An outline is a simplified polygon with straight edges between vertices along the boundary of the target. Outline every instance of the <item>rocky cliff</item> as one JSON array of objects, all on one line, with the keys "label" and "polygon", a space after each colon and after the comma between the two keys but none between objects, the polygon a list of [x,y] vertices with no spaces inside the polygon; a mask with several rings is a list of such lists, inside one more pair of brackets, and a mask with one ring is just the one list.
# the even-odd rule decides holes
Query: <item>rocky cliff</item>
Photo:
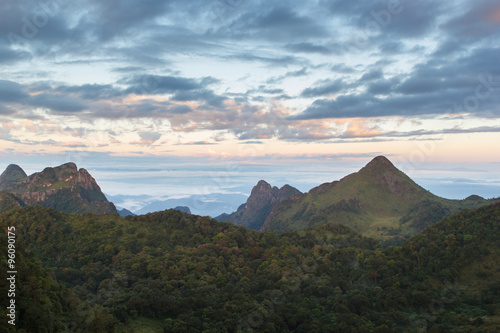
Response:
[{"label": "rocky cliff", "polygon": [[9,165],[0,177],[0,191],[11,196],[9,198],[0,196],[0,200],[12,200],[13,197],[19,202],[21,206],[27,206],[38,205],[51,208],[69,213],[94,213],[99,214],[116,213],[117,211],[113,203],[108,201],[95,180],[84,168],[78,169],[74,163],[67,163],[57,167],[49,167],[40,172],[35,173],[29,176],[17,165]]},{"label": "rocky cliff", "polygon": [[252,190],[247,202],[239,207],[237,211],[230,214],[224,214],[215,218],[222,222],[230,222],[235,224],[244,226],[250,229],[259,230],[274,206],[284,200],[302,192],[293,187],[285,184],[282,188],[273,187],[268,183],[263,180],[261,180]]}]

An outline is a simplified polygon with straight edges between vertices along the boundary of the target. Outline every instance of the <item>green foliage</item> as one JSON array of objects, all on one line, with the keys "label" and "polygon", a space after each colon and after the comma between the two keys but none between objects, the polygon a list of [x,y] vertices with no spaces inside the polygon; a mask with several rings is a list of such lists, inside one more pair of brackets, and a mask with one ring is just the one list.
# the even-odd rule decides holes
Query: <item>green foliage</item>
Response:
[{"label": "green foliage", "polygon": [[[31,333],[44,332],[65,332],[74,328],[78,328],[82,331],[97,332],[112,332],[118,321],[110,315],[108,310],[98,305],[92,306],[82,301],[73,292],[57,283],[51,275],[49,270],[42,268],[40,261],[34,257],[32,253],[26,251],[24,242],[17,240],[16,245],[15,267],[17,271],[15,285],[16,283],[15,297],[2,297],[1,308],[2,319],[0,323],[0,332],[27,332]],[[0,290],[6,293],[9,288],[7,284],[7,268],[7,247],[2,245],[0,258],[3,268],[0,272]],[[7,307],[10,299],[15,299],[16,310],[15,327],[7,323]],[[1,234],[1,244],[7,244],[7,235]]]},{"label": "green foliage", "polygon": [[[480,330],[487,331],[491,316],[498,314],[500,301],[497,284],[491,282],[488,259],[499,250],[500,205],[492,205],[473,211],[465,211],[436,224],[400,246],[392,246],[384,250],[378,248],[378,243],[342,225],[328,224],[301,231],[288,231],[281,234],[257,232],[230,224],[173,210],[139,216],[97,215],[71,215],[40,207],[12,210],[0,216],[1,227],[15,225],[22,252],[25,265],[39,258],[45,268],[32,265],[27,276],[35,276],[39,292],[23,297],[34,318],[29,322],[23,319],[25,327],[38,320],[36,309],[41,308],[51,313],[50,320],[39,321],[46,331],[56,331],[72,322],[90,332],[101,331],[97,327],[123,332],[139,330],[138,326],[161,327],[164,332],[246,332],[251,330],[265,332],[418,332],[423,329],[443,331]],[[481,265],[484,276],[475,278],[474,282],[483,281],[473,292],[467,289],[471,284],[464,278],[470,265]],[[81,323],[82,311],[96,321]],[[55,279],[44,269],[50,269]]]}]

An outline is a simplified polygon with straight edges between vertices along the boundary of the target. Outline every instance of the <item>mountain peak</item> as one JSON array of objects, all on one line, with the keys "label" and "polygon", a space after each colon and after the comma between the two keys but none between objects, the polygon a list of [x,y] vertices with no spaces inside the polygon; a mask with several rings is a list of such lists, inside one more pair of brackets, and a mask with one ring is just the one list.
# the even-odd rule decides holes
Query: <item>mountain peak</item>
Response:
[{"label": "mountain peak", "polygon": [[259,230],[272,209],[274,205],[292,196],[301,192],[289,185],[285,185],[279,189],[275,186],[271,186],[268,182],[261,180],[253,188],[245,204],[241,205],[236,212],[219,216],[218,218],[220,221],[231,222],[238,225],[242,225],[250,229]]},{"label": "mountain peak", "polygon": [[385,169],[389,168],[393,169],[397,169],[396,168],[389,159],[384,156],[380,155],[372,159],[362,170],[365,169],[370,170]]},{"label": "mountain peak", "polygon": [[0,176],[0,191],[8,189],[14,187],[23,181],[28,177],[22,168],[15,164],[10,164]]},{"label": "mountain peak", "polygon": [[74,162],[69,162],[57,167],[55,168],[57,168],[70,171],[76,172],[79,170]]},{"label": "mountain peak", "polygon": [[47,167],[43,171],[27,176],[19,166],[15,165],[10,165],[0,177],[0,191],[5,191],[11,194],[20,200],[27,206],[35,205],[39,205],[52,208],[69,213],[86,213],[90,212],[99,214],[108,213],[115,213],[116,209],[112,203],[108,201],[95,180],[83,167],[79,170],[74,162],[69,162],[59,166],[53,167]]},{"label": "mountain peak", "polygon": [[270,184],[267,182],[263,180],[260,180],[254,188],[254,189],[257,188],[271,189],[272,188]]},{"label": "mountain peak", "polygon": [[17,173],[21,173],[25,176],[27,176],[23,169],[18,165],[14,164],[10,164],[6,169],[4,172],[5,173],[12,173],[16,172]]}]

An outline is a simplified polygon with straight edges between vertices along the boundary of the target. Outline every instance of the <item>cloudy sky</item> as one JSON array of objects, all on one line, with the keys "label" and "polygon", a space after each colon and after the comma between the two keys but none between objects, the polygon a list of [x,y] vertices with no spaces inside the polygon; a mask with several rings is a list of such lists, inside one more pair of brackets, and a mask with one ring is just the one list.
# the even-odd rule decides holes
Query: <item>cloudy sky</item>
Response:
[{"label": "cloudy sky", "polygon": [[[214,172],[228,174],[245,170],[249,184],[267,176],[280,182],[309,184],[337,179],[347,172],[353,172],[379,153],[388,156],[396,165],[443,195],[460,197],[466,188],[487,196],[500,196],[500,4],[497,0],[427,1],[351,1],[279,1],[207,0],[203,1],[65,0],[1,0],[0,11],[0,167],[16,162],[30,172],[72,160],[91,171],[107,193],[149,193],[152,184],[188,195],[191,190],[170,185],[181,178],[214,183]],[[233,185],[214,187],[248,192],[249,186],[237,186]],[[178,170],[174,176],[165,175],[166,170]]]}]

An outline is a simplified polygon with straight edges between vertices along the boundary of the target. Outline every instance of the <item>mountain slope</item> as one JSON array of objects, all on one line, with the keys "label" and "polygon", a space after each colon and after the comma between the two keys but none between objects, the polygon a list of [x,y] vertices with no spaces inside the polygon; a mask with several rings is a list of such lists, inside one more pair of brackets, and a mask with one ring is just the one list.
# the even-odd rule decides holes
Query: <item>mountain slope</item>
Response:
[{"label": "mountain slope", "polygon": [[472,199],[460,200],[450,200],[438,197],[419,186],[405,174],[396,168],[386,157],[378,156],[357,172],[349,175],[338,181],[323,184],[304,194],[286,200],[275,206],[260,230],[275,230],[280,232],[293,229],[298,230],[330,222],[340,223],[353,228],[364,235],[386,240],[403,236],[408,237],[416,234],[430,225],[463,208],[473,208],[491,202],[476,196]]},{"label": "mountain slope", "polygon": [[285,185],[281,188],[273,187],[263,180],[260,180],[256,186],[252,190],[251,194],[247,200],[246,203],[240,206],[237,211],[230,214],[224,214],[216,217],[217,220],[223,222],[230,222],[237,225],[240,225],[253,230],[259,230],[268,216],[274,206],[280,202],[302,192],[288,185]]},{"label": "mountain slope", "polygon": [[[89,213],[104,214],[117,212],[115,206],[107,200],[105,196],[101,191],[95,180],[86,170],[82,168],[78,170],[74,163],[68,163],[53,168],[49,167],[40,172],[27,176],[19,166],[15,165],[11,165],[4,171],[0,177],[0,186],[3,190],[4,194],[8,194],[22,206],[40,205],[44,207],[48,207],[68,213]],[[9,199],[4,195],[2,202]]]}]

